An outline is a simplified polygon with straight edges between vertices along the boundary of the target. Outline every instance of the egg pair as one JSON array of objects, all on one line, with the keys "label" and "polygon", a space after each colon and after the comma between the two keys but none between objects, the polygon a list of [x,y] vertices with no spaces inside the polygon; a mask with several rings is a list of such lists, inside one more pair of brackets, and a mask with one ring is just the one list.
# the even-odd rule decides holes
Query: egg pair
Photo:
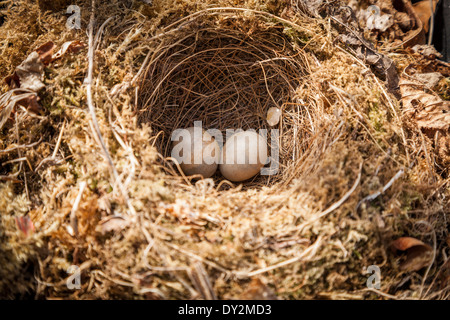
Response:
[{"label": "egg pair", "polygon": [[[211,135],[206,131],[200,128],[190,127],[174,135],[173,143],[172,156],[180,163],[180,167],[187,176],[196,175],[200,175],[204,178],[209,178],[216,172],[218,165],[222,175],[227,179],[234,182],[238,182],[248,180],[257,174],[267,161],[267,144],[262,136],[253,131],[244,131],[238,132],[229,137],[221,150],[219,145]],[[186,151],[186,155],[182,153]]]}]

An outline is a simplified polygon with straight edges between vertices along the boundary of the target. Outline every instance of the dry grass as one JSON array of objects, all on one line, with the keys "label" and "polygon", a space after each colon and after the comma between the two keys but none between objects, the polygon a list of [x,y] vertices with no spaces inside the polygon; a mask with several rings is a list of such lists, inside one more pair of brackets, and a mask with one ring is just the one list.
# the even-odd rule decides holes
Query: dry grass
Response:
[{"label": "dry grass", "polygon": [[[155,1],[152,7],[137,1],[101,2],[95,12],[98,28],[110,17],[98,39],[94,57],[92,96],[100,132],[114,166],[109,165],[100,146],[88,108],[83,83],[88,67],[88,49],[65,58],[46,69],[46,91],[40,94],[45,115],[33,118],[20,108],[0,132],[0,150],[23,147],[0,155],[1,194],[0,257],[2,264],[0,290],[3,297],[175,299],[241,298],[257,277],[282,299],[333,299],[422,298],[445,299],[449,293],[446,272],[448,225],[448,177],[442,176],[433,162],[434,153],[418,131],[401,118],[401,105],[386,93],[382,83],[359,61],[334,42],[337,35],[325,19],[311,19],[286,3],[245,1],[235,4],[213,1],[199,5],[185,1]],[[172,129],[191,125],[194,119],[214,128],[266,128],[265,113],[271,105],[282,108],[280,174],[271,178],[259,178],[240,186],[225,185],[219,176],[199,181],[183,180],[167,157],[167,142]],[[7,13],[10,22],[24,10],[41,13],[40,30],[30,32],[29,42],[16,44],[8,33],[0,33],[2,70],[10,71],[32,50],[48,39],[60,45],[66,40],[78,39],[88,43],[85,31],[66,31],[61,13],[42,12],[37,5],[25,1]],[[404,272],[398,269],[398,259],[388,248],[393,238],[406,235],[416,237],[435,247],[435,258],[428,271]],[[382,267],[382,287],[378,292],[366,291],[364,267],[375,264]],[[73,291],[66,288],[67,268],[74,264],[82,268],[82,289]],[[28,215],[36,227],[34,235],[25,239],[15,227],[14,217]],[[382,189],[401,169],[405,173],[374,201],[360,201]],[[83,9],[83,28],[88,28],[90,1],[78,1]],[[122,228],[102,233],[113,216]],[[17,28],[24,30],[35,22],[23,20]],[[7,21],[2,30],[14,30],[16,26]],[[51,26],[60,33],[44,33]],[[70,235],[75,223],[79,233]],[[27,161],[10,161],[26,157]],[[21,285],[9,286],[13,280]]]}]

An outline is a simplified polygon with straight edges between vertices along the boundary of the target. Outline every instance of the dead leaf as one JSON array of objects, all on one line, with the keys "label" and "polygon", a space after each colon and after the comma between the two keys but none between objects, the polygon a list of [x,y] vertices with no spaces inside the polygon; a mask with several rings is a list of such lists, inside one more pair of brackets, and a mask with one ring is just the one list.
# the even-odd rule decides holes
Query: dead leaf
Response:
[{"label": "dead leaf", "polygon": [[394,249],[402,251],[405,251],[411,248],[411,247],[425,245],[423,242],[415,238],[411,237],[401,237],[392,242],[392,245]]},{"label": "dead leaf", "polygon": [[44,65],[40,59],[39,54],[35,51],[29,55],[25,61],[24,61],[16,68],[15,73],[19,80],[19,87],[23,89],[28,89],[37,92],[45,88],[45,84],[43,82],[44,69]]},{"label": "dead leaf", "polygon": [[400,264],[400,269],[406,271],[417,271],[429,265],[431,261],[432,257],[432,249],[430,246],[415,238],[409,237],[401,237],[392,242],[391,246],[394,251],[406,251],[406,258]]},{"label": "dead leaf", "polygon": [[[328,9],[333,21],[337,23],[333,24],[340,34],[338,38],[341,42],[345,43],[353,54],[359,59],[366,63],[381,80],[386,81],[386,85],[389,92],[393,94],[396,98],[400,98],[398,87],[399,80],[395,64],[392,59],[378,52],[372,43],[364,38],[363,32],[359,27],[354,13],[350,7],[340,7],[337,9]],[[353,24],[353,28],[349,27]]]},{"label": "dead leaf", "polygon": [[324,2],[323,0],[299,0],[297,4],[300,9],[304,12],[311,16],[316,17],[320,17],[320,11],[321,13],[323,7],[325,7]]},{"label": "dead leaf", "polygon": [[28,89],[37,92],[45,88],[45,84],[43,83],[44,69],[44,64],[48,64],[52,59],[52,54],[55,47],[54,43],[50,41],[42,45],[29,55],[16,69],[13,75],[8,77],[5,79],[11,88],[17,88]]},{"label": "dead leaf", "polygon": [[410,0],[401,0],[402,4],[401,5],[403,8],[399,11],[407,13],[412,23],[412,29],[404,34],[403,40],[401,43],[390,48],[391,50],[402,45],[406,47],[412,46],[416,44],[420,44],[425,43],[425,34],[422,21],[421,20],[416,13],[412,5]]},{"label": "dead leaf", "polygon": [[404,114],[415,120],[419,128],[424,129],[430,129],[447,131],[450,126],[450,101],[443,101],[438,95],[424,92],[424,84],[417,80],[401,78],[400,83],[400,89],[402,97]]},{"label": "dead leaf", "polygon": [[[428,32],[429,28],[429,23],[432,13],[431,9],[430,0],[422,0],[412,5],[413,9],[417,16],[421,21],[423,25],[425,32]],[[438,3],[438,0],[432,0],[433,12],[435,12],[437,3]]]},{"label": "dead leaf", "polygon": [[73,41],[65,42],[57,53],[52,56],[52,61],[53,61],[60,58],[67,53],[76,53],[80,51],[81,49],[85,47],[85,45],[83,42],[76,40]]},{"label": "dead leaf", "polygon": [[14,72],[12,75],[8,76],[4,79],[5,82],[9,87],[11,89],[19,88],[20,86],[20,80],[16,73]]},{"label": "dead leaf", "polygon": [[431,59],[440,58],[443,56],[433,47],[435,46],[429,45],[424,44],[422,45],[418,44],[412,47],[413,52],[421,54],[425,57]]},{"label": "dead leaf", "polygon": [[39,113],[41,108],[38,102],[39,100],[37,93],[46,87],[43,82],[44,74],[44,66],[61,57],[68,52],[75,53],[85,46],[81,41],[76,40],[64,43],[61,49],[56,54],[52,54],[56,46],[50,41],[42,45],[30,54],[15,70],[13,74],[5,78],[5,81],[9,86],[11,90],[0,96],[0,130],[8,119],[13,111],[16,104],[20,104],[32,112]]},{"label": "dead leaf", "polygon": [[43,64],[47,65],[48,64],[52,61],[52,58],[53,52],[56,46],[52,41],[50,41],[40,46],[39,48],[35,50],[39,55],[40,60]]},{"label": "dead leaf", "polygon": [[445,167],[450,166],[450,101],[445,101],[441,99],[439,95],[429,89],[439,86],[435,83],[441,83],[440,81],[443,77],[442,73],[446,75],[450,73],[450,65],[438,60],[431,60],[427,59],[422,59],[413,64],[409,65],[404,71],[405,76],[400,80],[400,89],[402,97],[404,115],[412,120],[428,138],[427,143],[434,149],[438,165]]},{"label": "dead leaf", "polygon": [[[432,60],[428,59],[421,59],[416,63],[410,66],[415,70],[416,73],[428,73],[435,72],[439,73],[444,77],[450,77],[450,64],[444,62],[436,59]],[[407,73],[410,74],[410,72]]]},{"label": "dead leaf", "polygon": [[29,90],[13,89],[0,96],[0,130],[9,118],[14,109],[15,105],[19,103],[23,105],[28,105],[32,109],[40,109],[40,107],[37,103],[38,99],[37,94]]},{"label": "dead leaf", "polygon": [[38,103],[40,99],[38,95],[36,94],[31,94],[30,96],[26,98],[19,101],[17,103],[23,106],[28,110],[36,114],[40,113],[42,111],[42,107]]},{"label": "dead leaf", "polygon": [[426,86],[418,80],[402,78],[400,82],[400,91],[402,96],[403,106],[403,114],[408,117],[417,124],[418,128],[429,138],[429,143],[434,149],[439,164],[446,167],[450,164],[450,101],[444,101],[438,95],[431,92],[429,93],[425,91]]},{"label": "dead leaf", "polygon": [[431,89],[435,88],[438,84],[444,77],[441,73],[437,72],[431,72],[429,73],[417,73],[413,75],[413,79],[417,80],[422,83],[428,88]]},{"label": "dead leaf", "polygon": [[75,53],[81,50],[85,45],[81,41],[75,40],[64,43],[60,50],[55,55],[53,53],[56,47],[54,43],[50,41],[42,45],[34,51],[18,66],[13,74],[5,78],[5,82],[9,85],[11,89],[15,88],[19,88],[29,89],[37,92],[45,87],[42,81],[44,74],[44,65],[47,65],[55,60],[60,58],[67,53]]}]

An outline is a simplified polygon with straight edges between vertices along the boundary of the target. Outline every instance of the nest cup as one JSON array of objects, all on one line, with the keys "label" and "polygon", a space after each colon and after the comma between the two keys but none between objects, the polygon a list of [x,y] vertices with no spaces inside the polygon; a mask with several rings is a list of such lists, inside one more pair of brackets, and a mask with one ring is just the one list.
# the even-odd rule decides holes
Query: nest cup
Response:
[{"label": "nest cup", "polygon": [[[216,129],[221,131],[225,141],[227,129],[259,130],[266,128],[269,154],[279,167],[277,173],[270,175],[258,175],[246,182],[244,186],[272,185],[277,182],[288,183],[299,169],[306,151],[311,147],[312,131],[316,117],[317,109],[306,103],[308,96],[299,97],[300,88],[309,88],[307,62],[304,51],[284,32],[285,28],[282,24],[270,22],[264,17],[247,17],[227,14],[215,15],[201,16],[188,22],[174,24],[154,39],[158,43],[152,46],[157,48],[152,54],[141,84],[138,109],[140,123],[149,123],[153,129],[155,145],[165,160],[171,155],[171,135],[174,130],[193,126],[195,121],[202,121],[203,130]],[[272,106],[283,110],[280,123],[271,128],[267,121],[267,112]],[[273,141],[271,135],[272,129],[279,129],[279,138],[276,142],[279,153],[277,162],[271,153]],[[172,174],[177,174],[178,170],[168,161],[164,161],[166,170]],[[212,177],[218,181],[224,179],[219,172]]]}]

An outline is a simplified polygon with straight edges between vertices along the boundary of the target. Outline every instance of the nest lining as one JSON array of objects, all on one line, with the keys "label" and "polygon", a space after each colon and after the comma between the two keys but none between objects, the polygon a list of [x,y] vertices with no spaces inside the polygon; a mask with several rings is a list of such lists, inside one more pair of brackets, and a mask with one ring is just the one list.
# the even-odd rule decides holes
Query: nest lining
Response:
[{"label": "nest lining", "polygon": [[[171,134],[175,129],[193,126],[195,121],[202,121],[203,129],[219,129],[225,138],[227,129],[259,130],[264,129],[268,130],[268,144],[271,151],[270,129],[279,129],[279,167],[277,175],[267,176],[258,175],[250,181],[245,186],[272,185],[277,182],[287,182],[298,169],[302,157],[311,144],[314,137],[312,128],[317,110],[298,96],[298,88],[302,86],[310,86],[308,75],[308,64],[303,50],[295,44],[284,31],[284,26],[253,19],[236,18],[219,20],[206,19],[168,36],[160,38],[158,48],[153,54],[153,58],[149,64],[142,85],[139,109],[139,118],[141,123],[150,123],[156,138],[155,144],[163,157],[169,157],[171,150]],[[282,121],[274,127],[269,126],[266,119],[268,110],[272,107],[276,107],[282,110]],[[224,179],[217,173],[213,178],[217,180]]]}]

